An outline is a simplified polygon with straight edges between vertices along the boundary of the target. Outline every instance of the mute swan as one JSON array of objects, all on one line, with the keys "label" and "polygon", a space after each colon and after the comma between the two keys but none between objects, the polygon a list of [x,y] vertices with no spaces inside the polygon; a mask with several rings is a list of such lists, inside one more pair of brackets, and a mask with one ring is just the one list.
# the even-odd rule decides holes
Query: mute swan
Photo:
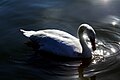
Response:
[{"label": "mute swan", "polygon": [[86,31],[89,38],[92,46],[92,48],[93,52],[96,48],[95,43],[95,32],[94,30],[90,25],[86,24],[81,24],[79,27],[77,32],[79,39],[66,32],[58,30],[52,29],[43,30],[35,31],[26,31],[22,29],[19,30],[22,31],[24,35],[30,39],[33,43],[37,43],[39,45],[38,50],[44,50],[52,53],[56,55],[71,57],[75,58],[76,57],[83,58],[87,58],[92,57],[92,55],[91,51],[87,45],[84,39],[83,38],[84,31]]},{"label": "mute swan", "polygon": [[[59,56],[64,56],[72,58],[80,58],[78,59],[82,60],[82,67],[80,66],[82,69],[78,69],[83,72],[83,67],[84,67],[90,63],[91,62],[92,52],[88,46],[87,45],[83,37],[84,32],[86,32],[90,41],[92,46],[92,48],[93,52],[96,48],[95,43],[95,36],[96,34],[94,30],[90,25],[86,24],[81,24],[79,27],[77,32],[79,39],[66,32],[60,30],[50,29],[35,31],[26,31],[22,29],[19,30],[34,43],[38,45],[36,48],[38,51],[46,51]],[[79,77],[83,77],[83,74],[79,74]]]}]

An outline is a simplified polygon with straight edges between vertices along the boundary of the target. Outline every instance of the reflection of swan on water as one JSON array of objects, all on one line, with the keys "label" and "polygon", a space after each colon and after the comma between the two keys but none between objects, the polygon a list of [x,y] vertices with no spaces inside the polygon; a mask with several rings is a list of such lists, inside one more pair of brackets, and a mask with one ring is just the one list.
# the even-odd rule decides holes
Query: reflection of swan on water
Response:
[{"label": "reflection of swan on water", "polygon": [[[83,36],[84,32],[86,32],[88,36],[88,37],[90,40],[92,47],[93,52],[96,48],[95,43],[95,32],[94,30],[90,25],[86,24],[81,24],[79,28],[78,29],[78,35],[79,39],[78,39],[75,37],[71,35],[66,32],[58,30],[52,29],[43,30],[35,31],[26,31],[22,29],[19,31],[22,31],[24,35],[30,39],[33,43],[37,44],[36,50],[37,49],[39,51],[46,51],[46,52],[54,54],[60,56],[64,56],[72,58],[79,58],[81,60],[82,64],[81,63],[80,68],[83,68],[89,65],[91,60],[92,55],[91,51],[87,45],[84,39],[83,40]],[[84,70],[79,69],[82,71]],[[80,76],[81,78],[81,75]]]}]

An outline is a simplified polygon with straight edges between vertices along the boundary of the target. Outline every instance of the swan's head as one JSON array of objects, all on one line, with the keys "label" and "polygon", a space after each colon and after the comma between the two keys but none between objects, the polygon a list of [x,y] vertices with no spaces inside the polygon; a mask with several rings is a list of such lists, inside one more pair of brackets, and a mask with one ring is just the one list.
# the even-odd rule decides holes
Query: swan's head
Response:
[{"label": "swan's head", "polygon": [[96,50],[95,40],[96,34],[94,30],[90,25],[86,24],[81,24],[78,30],[78,34],[81,38],[82,37],[85,30],[87,34],[89,39],[90,39],[91,45],[92,45],[92,49],[93,51]]},{"label": "swan's head", "polygon": [[95,34],[94,30],[87,30],[87,34],[90,40],[92,47],[93,52],[95,49],[96,51],[95,39]]}]

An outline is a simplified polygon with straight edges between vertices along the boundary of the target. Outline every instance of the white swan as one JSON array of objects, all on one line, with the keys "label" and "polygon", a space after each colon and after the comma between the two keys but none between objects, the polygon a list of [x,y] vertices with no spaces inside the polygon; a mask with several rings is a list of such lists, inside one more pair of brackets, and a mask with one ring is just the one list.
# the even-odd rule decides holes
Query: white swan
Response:
[{"label": "white swan", "polygon": [[[79,39],[73,36],[66,32],[58,30],[52,29],[43,30],[35,31],[26,31],[22,29],[19,30],[22,32],[23,32],[23,34],[31,40],[33,44],[32,45],[33,48],[37,49],[38,53],[39,51],[41,52],[43,51],[48,52],[44,54],[51,53],[58,56],[63,56],[68,58],[68,56],[71,60],[72,58],[79,59],[81,62],[81,64],[78,69],[79,75],[79,76],[81,79],[82,80],[87,80],[90,78],[85,78],[83,75],[84,68],[88,66],[91,62],[92,56],[92,52],[87,45],[84,39],[83,40],[83,36],[84,32],[86,32],[88,36],[88,37],[90,40],[92,47],[93,52],[96,48],[95,43],[95,36],[96,34],[94,30],[90,25],[86,24],[81,24],[79,27],[77,32]],[[92,79],[93,78],[89,79],[92,80]]]},{"label": "white swan", "polygon": [[32,42],[38,44],[39,47],[37,48],[39,51],[42,50],[52,53],[56,55],[69,57],[74,58],[88,58],[92,57],[92,55],[91,51],[87,45],[84,39],[83,40],[83,35],[86,30],[86,32],[90,40],[92,46],[93,52],[96,48],[95,43],[95,35],[96,35],[94,30],[90,25],[86,24],[81,24],[79,27],[77,32],[78,34],[79,39],[66,32],[58,30],[52,29],[43,30],[35,31],[26,31],[22,29],[19,30],[22,31],[25,36],[29,38]]}]

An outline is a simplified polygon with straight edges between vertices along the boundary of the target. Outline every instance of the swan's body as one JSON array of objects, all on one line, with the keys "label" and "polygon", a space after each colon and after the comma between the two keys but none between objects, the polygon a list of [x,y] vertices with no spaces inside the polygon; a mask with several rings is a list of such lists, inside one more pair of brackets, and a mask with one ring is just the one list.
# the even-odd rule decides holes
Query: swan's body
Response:
[{"label": "swan's body", "polygon": [[[55,55],[60,56],[70,57],[71,59],[74,58],[80,59],[82,63],[79,68],[78,70],[79,72],[79,76],[82,80],[86,80],[83,75],[84,68],[88,66],[91,62],[91,59],[92,55],[91,51],[87,45],[84,39],[83,40],[83,35],[86,30],[86,32],[90,40],[92,46],[93,52],[96,48],[95,43],[95,32],[93,28],[87,24],[82,24],[78,29],[78,35],[79,39],[73,36],[66,32],[58,30],[51,29],[35,31],[26,31],[22,29],[19,31],[22,31],[25,36],[29,38],[32,41],[33,45],[31,45],[35,48],[35,50],[39,52],[40,50],[40,53],[43,52],[43,54],[51,53]],[[35,47],[33,46],[36,46],[37,43],[37,47]]]},{"label": "swan's body", "polygon": [[[87,24],[83,24],[79,27],[78,32],[79,39],[66,32],[58,30],[52,29],[43,30],[35,31],[26,31],[22,29],[21,30],[26,37],[27,37],[33,42],[37,43],[39,46],[38,50],[40,50],[38,51],[42,50],[52,53],[56,55],[71,57],[73,58],[77,57],[82,58],[88,58],[92,56],[91,51],[86,44],[84,40],[81,36],[83,35],[84,30],[89,31],[89,32],[92,31],[91,33],[93,33],[92,35],[96,34],[95,33],[92,27]],[[95,38],[94,36],[93,38]],[[89,37],[89,34],[88,35]]]}]

